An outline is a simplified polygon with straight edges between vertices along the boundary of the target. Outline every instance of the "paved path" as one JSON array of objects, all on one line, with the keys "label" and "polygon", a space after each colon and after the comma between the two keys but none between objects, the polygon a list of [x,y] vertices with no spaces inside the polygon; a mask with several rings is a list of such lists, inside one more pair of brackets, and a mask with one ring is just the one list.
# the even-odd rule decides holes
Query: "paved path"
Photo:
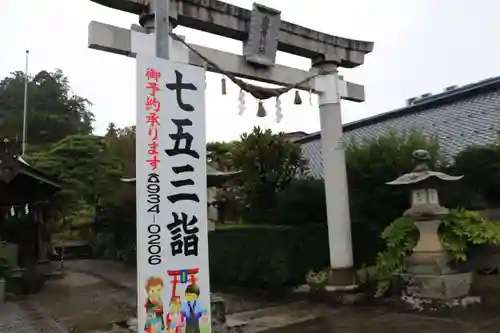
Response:
[{"label": "paved path", "polygon": [[[136,296],[135,271],[113,262],[87,260],[69,262],[65,279],[48,281],[45,288],[41,293],[23,298],[15,302],[8,302],[0,307],[0,333],[87,333],[96,330],[109,328],[111,322],[135,316]],[[319,304],[304,301],[281,304],[256,297],[243,300],[235,294],[223,294],[232,313],[230,319],[248,321],[255,332],[270,333],[458,333],[500,333],[500,297],[491,297],[498,304],[450,313],[445,317],[408,313],[395,312],[393,307],[372,306],[342,307],[334,308]]]},{"label": "paved path", "polygon": [[17,304],[10,302],[0,305],[0,333],[37,333],[39,332],[34,324],[26,312]]},{"label": "paved path", "polygon": [[442,318],[437,318],[429,316],[415,314],[393,313],[382,312],[376,309],[366,308],[344,308],[331,315],[285,327],[268,330],[266,333],[498,333],[500,330],[500,319],[494,319],[490,321],[476,323],[472,322],[464,321],[459,318],[452,319]]},{"label": "paved path", "polygon": [[[427,333],[500,333],[500,307],[486,308],[478,308],[467,311],[463,310],[450,313],[445,317],[408,313],[395,312],[393,308],[378,306],[364,306],[331,308],[316,303],[300,302],[281,304],[259,300],[256,296],[254,300],[239,302],[235,300],[235,295],[223,294],[233,315],[228,316],[235,319],[248,321],[256,331],[270,333]],[[125,267],[118,263],[104,261],[84,260],[67,263],[69,268],[97,276],[120,287],[127,296],[129,301],[134,300],[136,291],[135,280],[135,271]]]},{"label": "paved path", "polygon": [[43,309],[50,317],[55,318],[61,327],[65,327],[71,333],[85,333],[94,331],[111,329],[112,323],[133,316],[136,310],[135,294],[111,285],[106,281],[84,273],[68,271],[63,279],[47,281],[44,289],[39,293],[26,297],[31,304],[36,304],[38,309]]},{"label": "paved path", "polygon": [[[82,272],[86,274],[90,274],[101,279],[105,280],[109,283],[125,290],[131,293],[135,296],[137,289],[136,281],[137,277],[135,269],[129,268],[118,262],[103,260],[72,260],[65,262],[65,267],[70,270]],[[283,304],[283,299],[273,300],[258,294],[249,295],[249,293],[237,292],[232,293],[215,291],[214,294],[221,297],[225,300],[226,308],[226,313],[235,313],[263,308]]]},{"label": "paved path", "polygon": [[23,300],[16,302],[9,301],[2,305],[0,305],[0,333],[67,333],[69,332],[58,323],[40,307],[36,304],[28,300]]}]

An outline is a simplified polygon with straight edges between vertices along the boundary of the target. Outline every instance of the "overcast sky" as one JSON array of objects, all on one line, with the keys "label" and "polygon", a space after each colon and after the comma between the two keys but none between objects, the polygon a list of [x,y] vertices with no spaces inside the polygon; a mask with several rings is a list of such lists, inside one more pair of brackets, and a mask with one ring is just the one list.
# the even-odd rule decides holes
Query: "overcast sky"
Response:
[{"label": "overcast sky", "polygon": [[[500,24],[498,17],[500,1],[494,0],[348,0],[259,0],[262,4],[281,10],[283,20],[334,35],[375,42],[374,52],[365,57],[365,64],[355,69],[341,71],[346,80],[365,85],[367,101],[362,103],[343,102],[343,119],[345,123],[403,106],[407,98],[429,92],[437,93],[449,85],[463,85],[500,74]],[[68,76],[74,92],[89,99],[93,103],[92,110],[96,117],[96,133],[103,133],[109,122],[115,122],[119,127],[133,124],[135,120],[135,67],[132,59],[87,48],[87,24],[92,20],[127,28],[138,21],[137,17],[95,4],[88,0],[0,0],[0,40],[1,44],[0,77],[7,76],[11,71],[24,70],[25,48],[30,50],[30,73],[59,68]],[[319,130],[319,117],[316,104],[309,106],[307,93],[301,93],[304,103],[300,106],[293,105],[293,93],[283,97],[284,119],[278,125],[274,118],[274,100],[266,103],[269,115],[266,119],[257,118],[255,102],[249,102],[244,116],[238,116],[238,89],[230,84],[228,95],[222,96],[220,92],[220,75],[209,74],[207,92],[207,140],[230,140],[257,125],[277,131],[301,131],[312,132]],[[175,30],[190,42],[241,54],[242,43],[180,27]],[[280,53],[277,62],[307,70],[311,64],[308,60]],[[252,0],[232,0],[227,2],[251,9]]]}]

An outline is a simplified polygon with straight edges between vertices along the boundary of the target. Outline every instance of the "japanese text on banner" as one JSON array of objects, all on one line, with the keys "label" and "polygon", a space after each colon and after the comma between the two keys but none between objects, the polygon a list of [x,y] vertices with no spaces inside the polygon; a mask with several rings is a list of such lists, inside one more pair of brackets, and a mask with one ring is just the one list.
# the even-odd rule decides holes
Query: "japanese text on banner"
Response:
[{"label": "japanese text on banner", "polygon": [[160,92],[159,83],[162,74],[154,68],[151,67],[146,70],[145,75],[147,79],[146,91],[150,93],[146,96],[145,109],[147,112],[145,119],[148,129],[148,145],[147,150],[148,158],[146,162],[149,167],[150,171],[147,178],[147,212],[151,215],[150,223],[148,227],[148,263],[152,265],[159,265],[162,261],[162,249],[160,240],[161,236],[161,227],[158,222],[158,218],[160,213],[161,191],[160,177],[157,171],[160,162],[158,150],[158,137],[160,124],[159,115],[161,103],[157,98],[157,93]]},{"label": "japanese text on banner", "polygon": [[138,311],[139,326],[146,332],[169,331],[192,333],[207,333],[211,332],[210,315],[210,291],[208,258],[206,157],[204,96],[205,90],[205,72],[201,68],[155,58],[148,58],[138,55],[137,60],[139,78],[138,95],[143,101],[141,105],[143,121],[137,123],[137,163],[142,163],[143,167],[137,166],[138,226],[138,285],[139,297]]}]

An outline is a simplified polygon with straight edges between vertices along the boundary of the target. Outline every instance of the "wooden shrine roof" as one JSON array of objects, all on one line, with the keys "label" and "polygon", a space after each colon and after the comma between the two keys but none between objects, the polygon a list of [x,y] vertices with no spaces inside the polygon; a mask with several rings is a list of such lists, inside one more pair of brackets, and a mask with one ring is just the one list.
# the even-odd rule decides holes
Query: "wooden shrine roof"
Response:
[{"label": "wooden shrine roof", "polygon": [[16,149],[7,139],[0,143],[0,206],[4,206],[15,205],[45,201],[62,188],[62,181],[46,174],[29,165],[24,159],[17,154]]}]

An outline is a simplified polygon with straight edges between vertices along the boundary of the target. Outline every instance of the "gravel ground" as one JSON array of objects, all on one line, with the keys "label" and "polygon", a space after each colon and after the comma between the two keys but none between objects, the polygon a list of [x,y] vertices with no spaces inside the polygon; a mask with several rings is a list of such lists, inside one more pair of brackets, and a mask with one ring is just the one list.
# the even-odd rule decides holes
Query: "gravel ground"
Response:
[{"label": "gravel ground", "polygon": [[104,281],[83,273],[75,272],[67,272],[66,278],[60,280],[48,281],[44,289],[41,293],[30,296],[30,300],[34,302],[43,309],[50,316],[57,319],[63,327],[67,328],[69,332],[76,333],[84,333],[99,330],[104,330],[111,329],[112,323],[135,315],[135,296],[128,292],[117,288]]},{"label": "gravel ground", "polygon": [[19,305],[15,303],[8,302],[0,306],[0,333],[40,333],[39,329],[35,325],[35,323],[31,320],[29,316]]}]

